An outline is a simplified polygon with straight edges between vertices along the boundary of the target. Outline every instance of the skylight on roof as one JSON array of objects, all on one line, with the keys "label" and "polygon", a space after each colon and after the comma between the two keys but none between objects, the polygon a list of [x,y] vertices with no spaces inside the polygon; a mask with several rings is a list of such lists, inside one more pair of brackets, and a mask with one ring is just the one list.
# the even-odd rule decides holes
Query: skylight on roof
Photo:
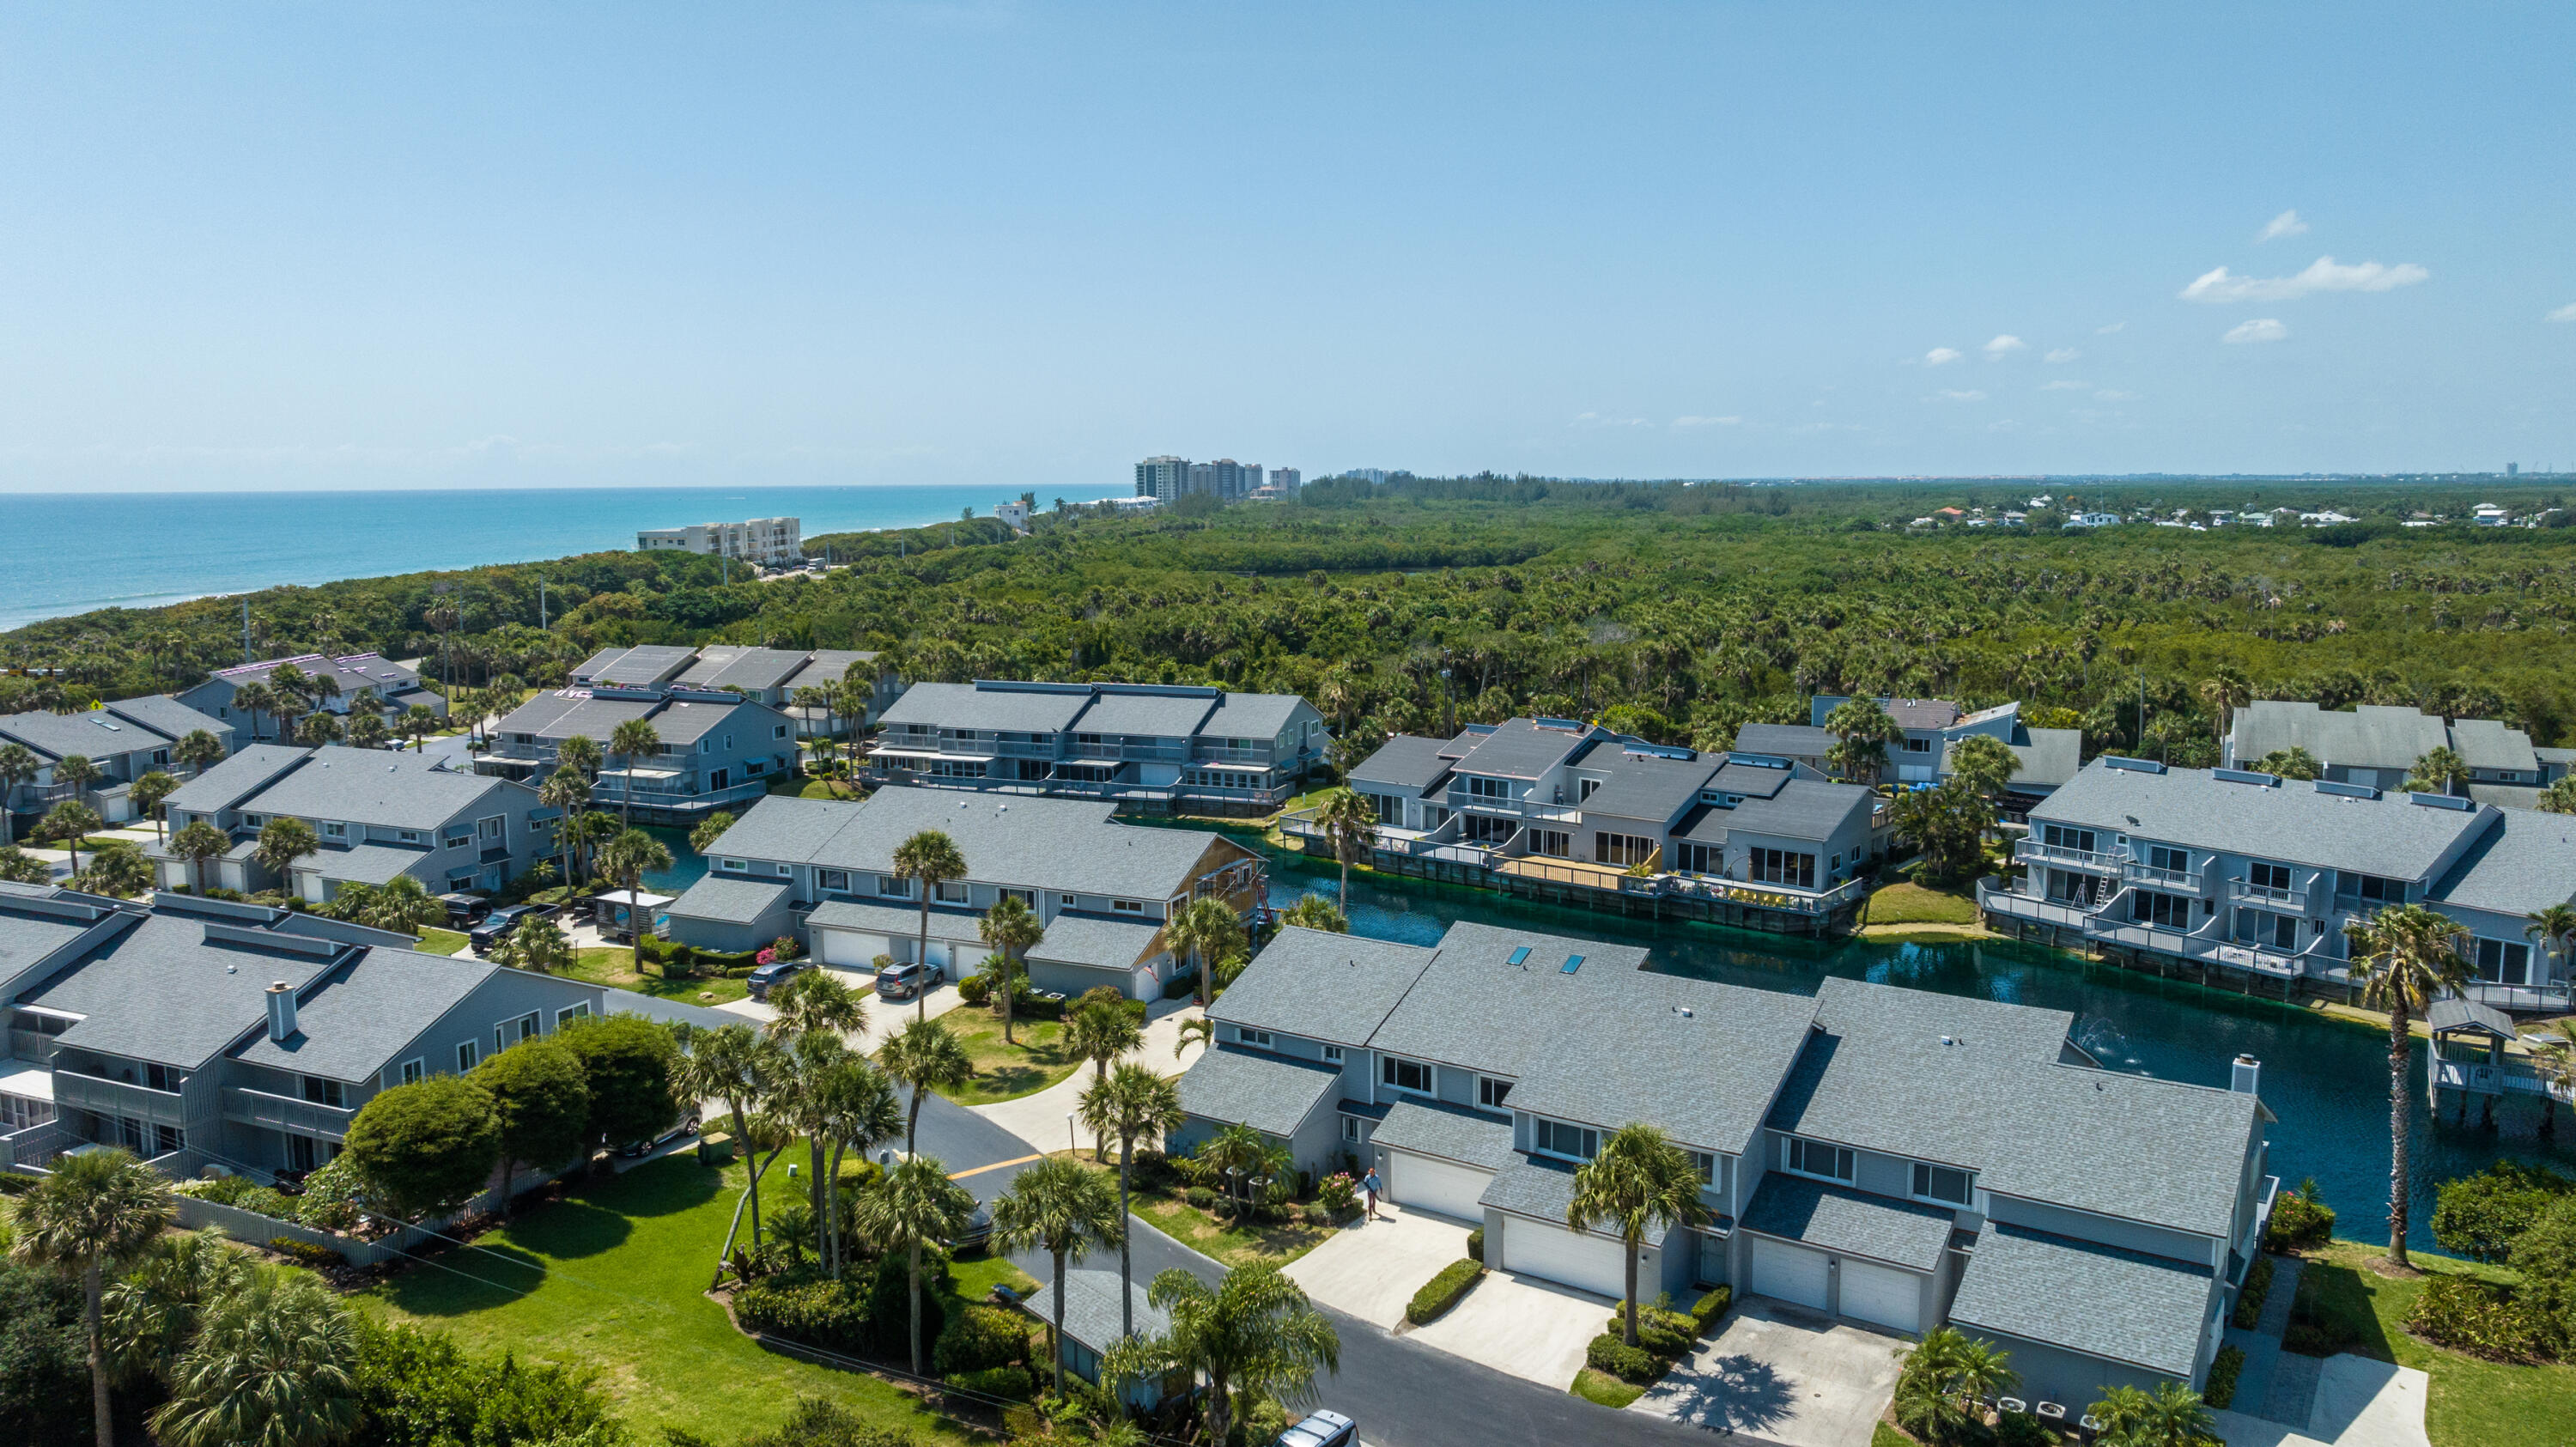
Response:
[{"label": "skylight on roof", "polygon": [[1531,952],[1530,947],[1524,946],[1515,949],[1507,959],[1507,963],[1514,966],[1524,966]]},{"label": "skylight on roof", "polygon": [[1584,962],[1585,957],[1581,955],[1570,955],[1561,969],[1561,973],[1571,974],[1577,972]]}]

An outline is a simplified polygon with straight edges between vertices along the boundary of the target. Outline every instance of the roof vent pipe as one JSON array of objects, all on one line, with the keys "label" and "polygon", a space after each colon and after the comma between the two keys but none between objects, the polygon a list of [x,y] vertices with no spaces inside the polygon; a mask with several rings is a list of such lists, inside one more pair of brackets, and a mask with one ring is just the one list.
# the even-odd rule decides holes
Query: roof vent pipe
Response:
[{"label": "roof vent pipe", "polygon": [[2259,1096],[2260,1062],[2250,1055],[2240,1054],[2232,1062],[2230,1091]]},{"label": "roof vent pipe", "polygon": [[297,1004],[294,992],[285,981],[276,981],[269,986],[266,992],[268,1031],[271,1041],[283,1043],[298,1032]]}]

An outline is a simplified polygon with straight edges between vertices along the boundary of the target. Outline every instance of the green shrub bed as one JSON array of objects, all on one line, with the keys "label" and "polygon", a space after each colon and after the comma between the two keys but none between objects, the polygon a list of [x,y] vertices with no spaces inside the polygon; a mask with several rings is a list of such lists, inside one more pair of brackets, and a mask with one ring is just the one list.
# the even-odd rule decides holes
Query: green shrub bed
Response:
[{"label": "green shrub bed", "polygon": [[2265,1250],[2278,1253],[2321,1247],[2332,1237],[2336,1218],[2334,1211],[2304,1187],[2282,1192],[2276,1197],[2266,1230]]},{"label": "green shrub bed", "polygon": [[1593,1339],[1587,1349],[1587,1364],[1594,1369],[1635,1385],[1647,1385],[1661,1377],[1670,1365],[1669,1360],[1660,1359],[1644,1348],[1626,1346],[1619,1332],[1607,1332]]},{"label": "green shrub bed", "polygon": [[2244,1351],[2235,1345],[2226,1345],[2219,1350],[2210,1367],[2202,1396],[2204,1404],[2214,1410],[2225,1410],[2232,1404],[2238,1379],[2246,1360]]},{"label": "green shrub bed", "polygon": [[2275,1268],[2273,1258],[2267,1255],[2257,1257],[2249,1270],[2232,1317],[2233,1325],[2241,1329],[2253,1329],[2257,1324],[2272,1282]]},{"label": "green shrub bed", "polygon": [[1470,1258],[1460,1260],[1443,1269],[1413,1296],[1406,1309],[1406,1319],[1417,1326],[1429,1323],[1449,1311],[1474,1283],[1484,1270],[1480,1261]]},{"label": "green shrub bed", "polygon": [[2518,1300],[2510,1290],[2462,1276],[2438,1274],[2428,1277],[2406,1321],[2407,1331],[2424,1340],[2488,1360],[2529,1363],[2551,1360],[2555,1354],[2555,1329],[2547,1316]]},{"label": "green shrub bed", "polygon": [[1720,1285],[1701,1297],[1694,1305],[1690,1313],[1696,1324],[1698,1334],[1705,1336],[1732,1306],[1732,1286]]}]

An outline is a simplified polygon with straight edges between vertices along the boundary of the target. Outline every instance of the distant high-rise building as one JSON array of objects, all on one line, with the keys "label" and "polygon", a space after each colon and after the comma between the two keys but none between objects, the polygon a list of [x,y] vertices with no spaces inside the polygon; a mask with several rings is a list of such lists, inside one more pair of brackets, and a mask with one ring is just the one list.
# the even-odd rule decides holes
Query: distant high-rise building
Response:
[{"label": "distant high-rise building", "polygon": [[1388,477],[1387,471],[1382,469],[1354,468],[1345,471],[1342,476],[1346,478],[1365,481],[1375,485],[1383,485]]},{"label": "distant high-rise building", "polygon": [[1301,471],[1295,468],[1274,468],[1269,470],[1268,479],[1269,485],[1280,494],[1294,496],[1302,486]]},{"label": "distant high-rise building", "polygon": [[1152,497],[1164,502],[1170,502],[1188,491],[1190,464],[1178,456],[1164,455],[1149,458],[1137,464],[1135,470],[1135,496]]},{"label": "distant high-rise building", "polygon": [[2519,472],[2519,464],[2514,462],[2509,462],[2505,470],[2506,476],[2511,477],[2517,476]]},{"label": "distant high-rise building", "polygon": [[1179,457],[1166,455],[1147,459],[1136,465],[1136,497],[1155,497],[1167,503],[1183,495],[1204,494],[1228,501],[1244,499],[1263,484],[1264,470],[1259,464],[1240,464],[1229,458],[1197,464]]}]

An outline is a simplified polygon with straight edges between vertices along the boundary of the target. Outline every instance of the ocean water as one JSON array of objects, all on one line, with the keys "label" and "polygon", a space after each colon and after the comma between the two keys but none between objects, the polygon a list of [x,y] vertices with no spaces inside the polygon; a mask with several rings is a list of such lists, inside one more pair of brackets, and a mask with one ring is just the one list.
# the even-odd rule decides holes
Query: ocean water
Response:
[{"label": "ocean water", "polygon": [[0,494],[0,536],[10,540],[10,566],[0,569],[0,628],[107,607],[145,608],[210,595],[425,570],[542,560],[587,552],[632,549],[637,530],[769,516],[797,516],[805,535],[920,525],[958,518],[964,507],[984,516],[1019,489],[977,485],[863,487],[432,490],[321,492]]}]

